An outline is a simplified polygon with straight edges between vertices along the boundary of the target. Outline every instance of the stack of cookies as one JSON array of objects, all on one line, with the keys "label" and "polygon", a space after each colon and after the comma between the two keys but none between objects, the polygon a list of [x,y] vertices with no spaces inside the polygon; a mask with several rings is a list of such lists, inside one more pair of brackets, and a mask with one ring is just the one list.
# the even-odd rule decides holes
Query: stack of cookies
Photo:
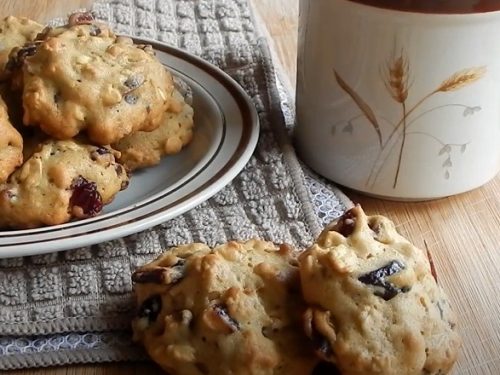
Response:
[{"label": "stack of cookies", "polygon": [[288,245],[277,246],[265,241],[232,242],[213,248],[200,244],[185,245],[169,250],[151,263],[137,269],[133,276],[138,309],[133,324],[134,338],[143,344],[150,356],[171,375],[230,374],[268,374],[305,375],[309,374],[380,375],[443,375],[448,373],[455,362],[461,341],[456,331],[455,317],[445,294],[437,284],[435,273],[426,254],[397,233],[392,222],[381,216],[367,216],[357,205],[325,229],[311,247],[298,254]]},{"label": "stack of cookies", "polygon": [[71,220],[95,216],[122,190],[127,188],[132,171],[158,164],[163,156],[177,153],[191,141],[193,133],[193,110],[190,104],[189,90],[177,81],[155,56],[151,46],[136,44],[129,38],[115,35],[106,25],[96,22],[91,13],[75,13],[69,17],[68,23],[61,27],[45,27],[25,18],[8,17],[0,22],[0,78],[1,82],[0,119],[0,228],[32,228],[41,226],[62,224]]}]

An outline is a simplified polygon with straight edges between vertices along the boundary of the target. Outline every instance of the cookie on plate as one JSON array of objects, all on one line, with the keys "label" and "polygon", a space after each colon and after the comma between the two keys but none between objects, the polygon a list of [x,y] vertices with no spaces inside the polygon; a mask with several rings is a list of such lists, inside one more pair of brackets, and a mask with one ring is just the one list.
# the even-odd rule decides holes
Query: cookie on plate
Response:
[{"label": "cookie on plate", "polygon": [[9,119],[13,126],[22,134],[22,129],[27,127],[23,126],[22,118],[23,115],[22,110],[22,102],[21,93],[12,89],[9,82],[0,83],[0,99],[5,103]]},{"label": "cookie on plate", "polygon": [[36,127],[28,127],[23,125],[22,120],[22,102],[21,93],[18,92],[12,89],[8,83],[2,83],[0,86],[0,96],[4,101],[7,107],[8,116],[10,121],[22,138],[22,152],[23,156],[22,160],[27,160],[39,147],[43,143],[51,138]]},{"label": "cookie on plate", "polygon": [[6,106],[3,100],[0,97],[0,183],[6,181],[9,176],[23,161],[23,139],[19,133],[10,122]]},{"label": "cookie on plate", "polygon": [[79,219],[94,216],[100,212],[103,206],[109,203],[119,191],[124,189],[128,183],[128,176],[125,168],[115,161],[115,156],[117,152],[107,147],[94,146],[72,140],[64,141],[49,140],[41,145],[9,178],[7,182],[0,185],[0,228],[31,228],[47,225],[55,225],[67,222],[74,218]]},{"label": "cookie on plate", "polygon": [[138,269],[133,275],[134,287],[139,308],[137,316],[133,322],[134,338],[142,343],[153,360],[159,364],[172,375],[197,374],[310,374],[317,360],[300,328],[300,322],[303,306],[300,296],[299,272],[288,245],[278,247],[271,243],[258,240],[252,240],[247,242],[230,242],[212,249],[202,244],[192,244],[178,247],[168,251],[151,263]]},{"label": "cookie on plate", "polygon": [[13,48],[23,46],[26,42],[33,41],[37,35],[43,28],[43,26],[34,21],[24,17],[7,16],[0,23],[0,80],[4,80],[10,76],[10,70],[5,68],[9,60],[9,55]]},{"label": "cookie on plate", "polygon": [[426,254],[398,234],[392,222],[383,216],[366,216],[360,207],[356,206],[324,230],[316,242],[299,257],[301,280],[304,298],[311,307],[305,315],[306,332],[316,345],[317,353],[324,359],[335,363],[343,375],[369,375],[373,374],[396,375],[447,374],[455,362],[461,341],[456,331],[456,320],[447,297],[437,284]]},{"label": "cookie on plate", "polygon": [[125,137],[111,146],[121,153],[119,161],[132,171],[138,169],[158,164],[163,156],[177,153],[190,142],[193,136],[193,108],[186,102],[184,98],[178,90],[174,89],[170,106],[158,128],[149,132],[140,131]]},{"label": "cookie on plate", "polygon": [[68,26],[45,30],[37,42],[34,49],[23,61],[23,91],[24,125],[38,126],[46,133],[56,139],[69,139],[84,131],[92,143],[103,145],[115,143],[125,136],[139,130],[151,131],[159,126],[170,104],[169,100],[173,87],[172,76],[156,58],[150,46],[135,45],[130,38],[116,36],[107,27],[94,23],[89,14],[81,14],[77,17],[71,16]]}]

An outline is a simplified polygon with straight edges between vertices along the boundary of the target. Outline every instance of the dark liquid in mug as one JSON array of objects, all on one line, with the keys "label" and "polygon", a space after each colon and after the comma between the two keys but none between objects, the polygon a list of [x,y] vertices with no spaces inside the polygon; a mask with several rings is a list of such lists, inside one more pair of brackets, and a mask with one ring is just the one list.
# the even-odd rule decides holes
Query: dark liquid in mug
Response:
[{"label": "dark liquid in mug", "polygon": [[453,14],[480,13],[496,11],[500,11],[500,0],[349,0],[351,1],[377,7],[404,11],[426,13]]}]

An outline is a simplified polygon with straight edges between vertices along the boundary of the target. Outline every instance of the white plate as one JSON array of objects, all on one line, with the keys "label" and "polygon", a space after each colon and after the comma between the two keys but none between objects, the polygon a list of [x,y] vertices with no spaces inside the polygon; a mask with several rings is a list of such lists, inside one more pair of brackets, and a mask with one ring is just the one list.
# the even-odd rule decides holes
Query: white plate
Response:
[{"label": "white plate", "polygon": [[28,230],[0,231],[0,258],[40,254],[85,246],[125,236],[148,228],[180,215],[211,197],[231,181],[244,167],[254,150],[257,142],[259,130],[258,118],[255,108],[241,87],[225,73],[201,59],[182,51],[157,42],[137,40],[153,45],[159,59],[177,75],[186,80],[193,90],[193,105],[195,112],[195,134],[192,142],[181,153],[164,159],[160,165],[134,173],[128,188],[118,194],[114,201],[97,217],[56,226]]}]

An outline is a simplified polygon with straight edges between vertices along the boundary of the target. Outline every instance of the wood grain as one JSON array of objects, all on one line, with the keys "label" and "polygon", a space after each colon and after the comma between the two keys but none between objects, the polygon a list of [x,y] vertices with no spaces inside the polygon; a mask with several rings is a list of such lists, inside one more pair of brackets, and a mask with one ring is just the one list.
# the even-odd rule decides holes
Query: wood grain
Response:
[{"label": "wood grain", "polygon": [[[500,375],[500,175],[493,180],[482,188],[461,195],[435,201],[416,203],[391,202],[368,197],[345,190],[354,201],[361,203],[368,213],[386,215],[395,221],[400,232],[423,249],[425,242],[432,253],[438,273],[439,281],[448,292],[460,318],[460,328],[464,341],[463,349],[453,374],[458,375]],[[265,33],[269,38],[275,54],[293,86],[295,82],[298,0],[251,0],[257,15],[266,27]],[[17,375],[43,375],[47,374],[66,375],[89,375],[114,374],[118,375],[161,374],[159,368],[150,363],[124,363],[77,366],[53,369],[24,370],[12,372]],[[10,0],[0,2],[0,9],[3,14],[20,14],[41,20],[63,15],[70,10],[91,3],[83,0],[49,1]]]},{"label": "wood grain", "polygon": [[38,0],[34,1],[28,0],[2,0],[0,3],[0,15],[2,18],[8,15],[25,16],[42,23],[44,23],[51,19],[58,17],[64,17],[73,10],[90,6],[92,4],[92,0],[70,0],[66,1],[62,0]]},{"label": "wood grain", "polygon": [[296,52],[298,23],[299,0],[273,0],[269,1],[263,0],[251,0],[256,17],[261,24],[264,33],[267,37],[273,54],[280,62],[280,65],[289,81],[287,86],[291,87],[295,87],[296,79],[296,60],[297,56]]}]

